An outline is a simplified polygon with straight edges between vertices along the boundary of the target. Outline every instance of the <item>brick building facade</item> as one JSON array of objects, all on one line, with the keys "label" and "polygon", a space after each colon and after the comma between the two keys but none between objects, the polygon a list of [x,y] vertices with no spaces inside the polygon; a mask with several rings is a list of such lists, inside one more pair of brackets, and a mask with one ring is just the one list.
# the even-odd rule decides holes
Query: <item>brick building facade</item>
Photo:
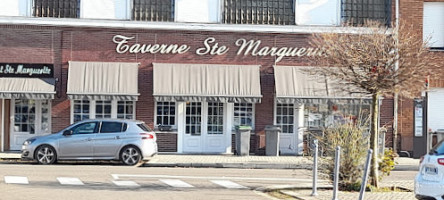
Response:
[{"label": "brick building facade", "polygon": [[[2,25],[0,33],[0,41],[2,45],[0,63],[45,63],[54,65],[55,89],[56,93],[51,102],[51,131],[56,132],[73,122],[72,115],[72,101],[67,96],[68,70],[70,61],[95,62],[119,62],[140,63],[138,70],[138,86],[140,95],[135,105],[136,119],[144,121],[155,129],[155,121],[156,104],[153,95],[153,63],[211,64],[238,65],[260,65],[260,91],[262,95],[261,102],[254,105],[254,134],[251,139],[251,152],[262,154],[265,144],[264,129],[266,125],[276,124],[274,120],[275,98],[275,84],[274,65],[291,66],[307,66],[309,56],[285,56],[278,63],[275,56],[268,55],[262,56],[249,53],[245,55],[246,49],[240,51],[240,46],[235,43],[240,39],[260,41],[259,48],[266,47],[276,47],[309,48],[308,39],[311,34],[303,33],[259,33],[247,32],[172,30],[138,29],[99,28],[85,27],[62,27],[19,25]],[[186,44],[190,49],[182,54],[138,53],[117,53],[118,44],[112,38],[117,35],[135,38],[128,41],[129,46],[136,43],[147,44]],[[159,147],[160,152],[178,152],[178,136],[176,128],[171,132],[157,132]],[[209,38],[215,38],[214,42],[208,45],[226,46],[229,50],[224,55],[199,55],[195,52],[201,48],[206,48],[204,41]],[[11,138],[5,138],[6,144],[4,149],[10,149],[8,142]],[[390,116],[382,118],[389,122],[391,112],[385,112]],[[390,107],[390,101],[385,101],[384,106]],[[6,100],[4,105],[10,105],[10,100]],[[12,131],[9,127],[5,127],[6,132]]]},{"label": "brick building facade", "polygon": [[[295,67],[308,65],[309,56],[285,56],[280,60],[278,55],[272,56],[262,56],[244,52],[238,53],[240,47],[235,43],[240,39],[260,41],[260,47],[268,47],[309,48],[308,37],[314,32],[341,29],[346,32],[352,30],[340,26],[341,22],[353,19],[358,23],[367,18],[382,20],[389,24],[395,19],[395,1],[375,1],[373,7],[353,12],[355,1],[345,1],[339,2],[331,0],[320,9],[312,13],[301,12],[308,2],[282,1],[293,5],[295,9],[288,9],[282,14],[286,20],[277,22],[265,21],[243,21],[235,16],[230,16],[223,10],[215,12],[207,12],[200,4],[204,3],[216,9],[227,5],[222,0],[216,5],[206,1],[178,0],[170,6],[178,6],[175,12],[166,15],[169,22],[153,19],[149,22],[137,22],[137,16],[131,16],[131,0],[101,0],[101,2],[111,4],[114,10],[105,10],[83,9],[94,5],[87,1],[71,0],[79,3],[76,11],[65,17],[82,19],[50,19],[58,16],[47,16],[43,13],[37,12],[32,3],[40,1],[23,0],[16,5],[12,3],[1,7],[12,6],[12,8],[0,10],[0,46],[0,63],[31,64],[40,63],[53,65],[54,91],[53,98],[50,102],[49,121],[50,127],[40,133],[57,132],[86,113],[76,113],[75,107],[84,103],[68,97],[69,62],[138,63],[137,83],[139,96],[132,107],[135,113],[131,114],[134,118],[145,121],[153,128],[158,128],[159,121],[174,121],[171,131],[158,131],[159,150],[166,152],[183,152],[182,136],[178,132],[179,127],[185,127],[186,116],[157,114],[161,110],[170,104],[158,104],[154,95],[154,71],[156,64],[209,65],[259,66],[260,94],[260,102],[230,102],[222,107],[228,110],[224,115],[224,133],[232,136],[235,119],[248,121],[254,129],[251,141],[251,152],[262,153],[265,145],[264,129],[266,125],[276,124],[294,131],[300,127],[307,127],[310,123],[306,121],[296,122],[296,114],[291,115],[294,125],[277,121],[288,117],[277,111],[321,109],[330,108],[322,105],[298,107],[293,104],[289,107],[282,103],[277,103],[276,84],[276,66],[284,66]],[[414,128],[413,100],[400,99],[398,114],[398,150],[413,152]],[[117,44],[112,38],[117,35],[133,38],[126,44],[171,44],[186,45],[190,48],[185,53],[128,53],[120,53],[116,52]],[[419,32],[423,32],[424,12],[428,7],[423,5],[430,3],[442,3],[442,0],[424,1],[400,0],[400,19],[410,24]],[[381,105],[380,126],[387,127],[386,146],[392,147],[393,99],[384,98]],[[3,125],[2,150],[11,150],[11,133],[18,125],[30,128],[30,124],[22,123],[14,124],[14,120],[4,120]],[[204,43],[209,37],[215,39],[208,45],[212,47],[217,43],[218,47],[225,46],[230,50],[212,56],[210,52],[201,55],[196,53],[197,49],[206,47]],[[14,119],[13,98],[2,98],[2,104],[4,119]],[[289,149],[298,146],[292,153],[300,154],[302,137],[296,136],[293,143],[283,144]],[[112,107],[113,116],[117,116],[115,110],[121,105],[117,102],[107,103],[102,102],[104,109],[107,105]],[[430,88],[439,89],[444,87],[443,81],[431,80]],[[234,141],[225,137],[226,143],[229,147],[224,152],[233,151],[234,145],[227,144]],[[49,101],[39,100],[37,107],[46,107]],[[434,48],[432,53],[439,55],[443,54],[440,48]],[[178,103],[173,106],[179,113],[179,107],[189,105]],[[298,117],[307,119],[314,116],[305,113]],[[253,117],[241,116],[245,110]],[[18,116],[30,115],[20,110]],[[42,108],[39,118],[45,118]],[[294,18],[290,17],[288,12],[293,12]],[[207,101],[202,108],[210,106]],[[197,17],[189,13],[200,13]],[[96,106],[97,102],[87,106]],[[45,128],[41,123],[38,128]],[[241,9],[251,9],[247,6]],[[385,13],[381,19],[380,13]]]}]

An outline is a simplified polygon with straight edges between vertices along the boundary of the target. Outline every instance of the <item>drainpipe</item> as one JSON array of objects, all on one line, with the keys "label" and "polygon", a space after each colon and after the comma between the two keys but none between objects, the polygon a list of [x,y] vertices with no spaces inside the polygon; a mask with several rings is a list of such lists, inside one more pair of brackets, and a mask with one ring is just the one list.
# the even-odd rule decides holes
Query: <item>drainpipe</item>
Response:
[{"label": "drainpipe", "polygon": [[[398,97],[398,92],[395,91],[394,98],[394,113],[393,132],[393,149],[396,154],[398,151],[398,101],[399,95]],[[398,38],[399,38],[398,34],[399,22],[399,0],[396,0],[395,3],[395,17],[396,43],[398,43]],[[399,60],[396,60],[395,66],[395,70],[398,70],[399,66]]]},{"label": "drainpipe", "polygon": [[2,104],[1,119],[1,152],[4,152],[4,136],[5,138],[4,129],[4,124],[5,122],[4,117],[5,111],[4,113],[5,105],[4,107],[5,101],[3,98],[1,104]]}]

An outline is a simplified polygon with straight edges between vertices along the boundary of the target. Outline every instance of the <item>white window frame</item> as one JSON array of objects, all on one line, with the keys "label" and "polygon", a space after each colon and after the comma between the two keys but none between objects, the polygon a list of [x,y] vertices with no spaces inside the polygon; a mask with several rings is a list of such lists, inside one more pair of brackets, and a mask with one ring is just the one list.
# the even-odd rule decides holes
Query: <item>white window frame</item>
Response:
[{"label": "white window frame", "polygon": [[[174,125],[171,125],[172,129],[173,129],[177,130],[178,124],[178,102],[174,102],[175,104],[175,115],[174,113],[175,120]],[[156,100],[154,107],[154,123],[156,129],[158,127],[157,116],[157,107],[158,103]],[[170,101],[165,101],[168,102]]]},{"label": "white window frame", "polygon": [[[255,110],[256,105],[255,103],[251,103],[252,104],[252,124],[251,126],[252,130],[255,130],[255,120],[256,116],[255,118],[256,108]],[[234,102],[232,107],[233,109],[232,114],[233,112],[232,117],[233,123],[232,121],[233,127],[233,131],[235,127],[233,126],[236,126],[234,122],[235,118],[235,115],[234,110],[236,106],[235,107],[236,102],[235,104]],[[247,103],[247,104],[251,104],[249,103]]]},{"label": "white window frame", "polygon": [[[224,9],[223,7],[222,0],[204,0],[206,1],[210,1],[208,2],[216,4],[216,13],[212,14],[210,13],[209,19],[213,18],[211,17],[214,16],[215,16],[216,21],[200,22],[196,22],[199,23],[221,23],[222,21],[222,14]],[[178,4],[177,0],[174,0],[174,6],[175,4],[174,11],[174,22],[178,22],[178,18],[177,14],[179,13],[178,10]],[[188,23],[189,22],[184,22],[186,23]],[[135,0],[131,0],[133,1]],[[183,22],[185,21],[181,21]]]},{"label": "white window frame", "polygon": [[[89,100],[90,102],[89,107],[90,105],[89,115],[89,119],[96,119],[96,100]],[[117,117],[117,102],[121,100],[111,100],[111,118],[116,119]],[[70,101],[70,108],[71,106],[70,113],[70,123],[73,124],[74,122],[74,101],[77,100],[81,100],[79,99],[75,99]],[[133,119],[136,119],[136,101],[132,101],[133,103]]]},{"label": "white window frame", "polygon": [[[302,25],[305,26],[309,25],[318,26],[341,26],[341,11],[342,13],[341,5],[341,1],[336,1],[336,10],[337,8],[336,17],[336,24],[330,23],[332,24],[312,24]],[[293,3],[294,3],[295,17],[295,24],[296,26],[300,26],[301,25],[297,23],[298,21],[297,12],[298,14],[298,5],[300,0],[294,0]]]}]

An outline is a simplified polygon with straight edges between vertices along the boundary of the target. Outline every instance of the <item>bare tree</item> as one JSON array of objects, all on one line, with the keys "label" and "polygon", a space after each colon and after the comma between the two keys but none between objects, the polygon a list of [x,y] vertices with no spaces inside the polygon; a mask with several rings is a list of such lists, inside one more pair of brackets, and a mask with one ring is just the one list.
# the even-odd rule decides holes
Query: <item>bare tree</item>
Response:
[{"label": "bare tree", "polygon": [[[386,96],[391,95],[396,92],[405,97],[410,98],[417,96],[425,89],[425,80],[429,77],[433,79],[440,75],[443,67],[436,63],[435,54],[427,49],[427,40],[424,41],[420,32],[416,31],[410,26],[402,25],[397,29],[387,27],[376,22],[369,21],[362,27],[353,28],[357,32],[352,34],[332,33],[319,33],[312,36],[311,44],[323,50],[324,56],[313,57],[313,64],[316,66],[325,66],[312,69],[318,74],[322,74],[328,77],[336,80],[343,84],[342,90],[352,93],[365,93],[372,97],[372,107],[371,128],[370,147],[373,151],[371,173],[371,185],[378,187],[378,141],[378,118],[379,114],[378,105],[378,100],[382,95]],[[398,61],[399,65],[395,65]]]}]

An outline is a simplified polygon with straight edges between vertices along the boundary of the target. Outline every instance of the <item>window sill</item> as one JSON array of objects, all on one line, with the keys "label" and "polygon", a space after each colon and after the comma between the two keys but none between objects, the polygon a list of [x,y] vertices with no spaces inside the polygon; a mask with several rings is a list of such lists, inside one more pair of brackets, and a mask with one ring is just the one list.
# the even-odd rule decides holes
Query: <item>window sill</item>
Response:
[{"label": "window sill", "polygon": [[444,52],[444,47],[433,47],[429,48],[429,51],[432,52]]}]

